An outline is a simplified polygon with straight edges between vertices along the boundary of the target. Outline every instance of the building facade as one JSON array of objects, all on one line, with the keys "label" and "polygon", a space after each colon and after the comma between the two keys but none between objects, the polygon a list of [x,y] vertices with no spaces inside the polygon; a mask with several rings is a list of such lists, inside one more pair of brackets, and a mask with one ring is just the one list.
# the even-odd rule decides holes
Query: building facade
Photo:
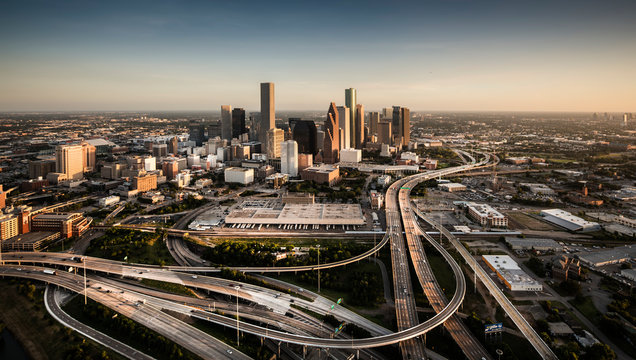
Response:
[{"label": "building facade", "polygon": [[261,83],[260,85],[261,107],[259,135],[257,139],[267,147],[267,140],[268,142],[267,132],[271,129],[275,128],[275,106],[274,83],[269,82],[265,83]]},{"label": "building facade", "polygon": [[293,140],[284,141],[281,145],[281,173],[289,175],[289,177],[298,177],[298,143]]},{"label": "building facade", "polygon": [[324,127],[323,158],[323,162],[327,164],[333,164],[339,161],[339,146],[340,140],[339,115],[335,103],[332,102],[330,105]]}]

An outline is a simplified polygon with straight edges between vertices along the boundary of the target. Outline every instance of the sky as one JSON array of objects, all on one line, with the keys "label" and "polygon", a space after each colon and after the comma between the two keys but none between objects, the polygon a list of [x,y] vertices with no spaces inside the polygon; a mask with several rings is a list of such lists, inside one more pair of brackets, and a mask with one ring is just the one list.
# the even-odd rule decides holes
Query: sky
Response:
[{"label": "sky", "polygon": [[0,111],[181,110],[219,110],[222,103],[254,110],[259,109],[259,82],[275,82],[276,110],[327,110],[329,103],[344,104],[344,88],[354,87],[367,111],[398,104],[416,110],[487,111],[636,111],[636,0],[545,0],[523,1],[512,0],[328,1],[159,1],[67,1],[1,0],[0,5]]}]

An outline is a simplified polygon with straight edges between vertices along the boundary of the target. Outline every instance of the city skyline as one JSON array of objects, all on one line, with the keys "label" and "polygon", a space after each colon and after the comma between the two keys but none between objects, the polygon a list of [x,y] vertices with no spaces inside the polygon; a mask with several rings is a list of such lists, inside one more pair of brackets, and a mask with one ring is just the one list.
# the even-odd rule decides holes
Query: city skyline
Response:
[{"label": "city skyline", "polygon": [[[53,4],[45,2],[9,2],[0,17],[1,74],[0,111],[191,111],[215,110],[225,103],[249,109],[259,109],[259,82],[271,81],[277,84],[276,107],[281,111],[322,109],[332,101],[343,104],[342,89],[357,88],[359,101],[369,110],[397,104],[416,110],[477,111],[525,111],[622,112],[635,110],[636,70],[631,64],[636,52],[634,15],[636,3],[618,0],[601,3],[585,0],[573,7],[566,1],[544,1],[513,5],[498,1],[425,3],[405,2],[388,7],[379,2],[302,4],[290,2],[225,4],[160,2],[136,4],[67,2]],[[338,39],[348,33],[355,41],[344,45]],[[357,16],[348,16],[354,9]]]}]

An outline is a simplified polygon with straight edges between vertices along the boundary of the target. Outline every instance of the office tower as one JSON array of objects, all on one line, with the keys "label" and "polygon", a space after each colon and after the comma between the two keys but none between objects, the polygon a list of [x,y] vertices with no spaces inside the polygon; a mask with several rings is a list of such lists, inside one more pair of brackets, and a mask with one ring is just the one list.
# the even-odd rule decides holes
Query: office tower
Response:
[{"label": "office tower", "polygon": [[350,110],[345,106],[338,106],[337,109],[339,118],[340,136],[339,150],[350,148],[351,140],[350,142],[351,136],[351,131],[350,124],[351,126],[350,117]]},{"label": "office tower", "polygon": [[267,146],[266,142],[267,140],[267,130],[275,128],[275,104],[274,87],[274,83],[269,82],[260,84],[261,98],[261,116],[259,136],[259,140]]},{"label": "office tower", "polygon": [[[260,112],[250,112],[249,119],[249,139],[253,140],[258,141],[260,142],[261,134],[261,117]],[[261,142],[264,143],[266,142]]]},{"label": "office tower", "polygon": [[284,140],[284,131],[281,129],[276,128],[268,130],[267,151],[267,155],[268,159],[273,159],[280,158],[281,154],[281,144]]},{"label": "office tower", "polygon": [[317,152],[319,152],[323,150],[324,146],[325,133],[324,130],[317,130],[316,137],[317,148]]},{"label": "office tower", "polygon": [[51,172],[55,172],[56,165],[55,160],[32,160],[34,161],[29,161],[28,165],[29,179],[36,179],[40,177],[46,178],[47,174]]},{"label": "office tower", "polygon": [[90,144],[86,143],[82,143],[83,157],[83,162],[84,172],[91,172],[95,169],[96,161],[96,147]]},{"label": "office tower", "polygon": [[365,139],[364,136],[364,106],[361,104],[357,104],[356,107],[354,126],[354,141],[356,149],[361,149]]},{"label": "office tower", "polygon": [[216,137],[221,137],[222,135],[222,131],[221,122],[216,122],[208,124],[207,131],[207,137],[208,139],[212,139]]},{"label": "office tower", "polygon": [[289,177],[298,177],[298,143],[293,140],[284,141],[281,145],[281,173],[289,175]]},{"label": "office tower", "polygon": [[377,138],[377,142],[380,144],[384,144],[391,145],[392,141],[391,142],[392,134],[392,123],[389,121],[380,121],[378,124]]},{"label": "office tower", "polygon": [[237,138],[238,139],[242,134],[246,132],[245,123],[245,110],[242,108],[236,108],[232,110],[231,127],[231,139]]},{"label": "office tower", "polygon": [[60,145],[56,147],[56,172],[65,174],[67,179],[72,180],[79,180],[83,178],[84,166],[84,153],[82,145]]},{"label": "office tower", "polygon": [[221,105],[221,138],[227,140],[232,140],[232,107],[229,105]]},{"label": "office tower", "polygon": [[198,123],[191,123],[189,126],[189,140],[195,142],[196,146],[202,146],[204,139],[205,141],[204,136],[205,128],[204,124]]},{"label": "office tower", "polygon": [[144,170],[147,171],[155,171],[156,169],[156,158],[154,157],[148,156],[143,159],[144,161]]},{"label": "office tower", "polygon": [[305,169],[313,166],[313,155],[311,154],[304,154],[300,153],[299,155],[298,153],[298,171],[301,172]]},{"label": "office tower", "polygon": [[383,108],[382,111],[382,119],[392,119],[393,113],[393,109],[389,107],[390,108]]},{"label": "office tower", "polygon": [[163,175],[167,177],[166,178],[167,180],[171,180],[175,178],[179,171],[179,165],[177,161],[175,160],[168,160],[163,162],[162,167]]},{"label": "office tower", "polygon": [[[354,124],[356,120],[357,102],[356,89],[350,88],[345,90],[345,105],[349,110],[349,140],[346,148],[355,147],[356,140],[355,135],[356,129]],[[342,117],[340,121],[342,124]]]},{"label": "office tower", "polygon": [[179,140],[177,136],[175,136],[171,138],[168,143],[168,153],[175,155],[179,154],[178,153],[178,144]]},{"label": "office tower", "polygon": [[628,123],[629,117],[630,119],[630,114],[626,113],[624,113],[623,118],[623,124],[625,127]]},{"label": "office tower", "polygon": [[370,112],[369,117],[369,135],[377,135],[378,133],[378,124],[380,121],[380,113],[378,112]]},{"label": "office tower", "polygon": [[316,155],[317,153],[317,130],[314,121],[310,120],[303,120],[296,118],[289,118],[289,124],[292,129],[292,139],[298,143],[299,153]]},{"label": "office tower", "polygon": [[168,148],[167,144],[160,144],[154,143],[152,149],[152,155],[158,158],[162,157],[166,157],[168,153]]},{"label": "office tower", "polygon": [[410,141],[410,109],[398,106],[393,106],[392,129],[394,135],[396,139],[400,138],[402,142],[398,145],[406,146]]},{"label": "office tower", "polygon": [[339,114],[335,104],[332,102],[329,108],[327,118],[324,125],[323,159],[323,162],[327,164],[333,164],[338,162],[339,158],[340,131],[339,124]]}]

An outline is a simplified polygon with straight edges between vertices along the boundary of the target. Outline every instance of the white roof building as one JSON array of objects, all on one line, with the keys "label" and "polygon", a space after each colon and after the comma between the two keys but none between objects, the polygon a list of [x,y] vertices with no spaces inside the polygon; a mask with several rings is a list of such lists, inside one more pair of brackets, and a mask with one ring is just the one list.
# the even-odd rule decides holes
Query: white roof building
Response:
[{"label": "white roof building", "polygon": [[571,231],[592,231],[600,229],[600,225],[595,222],[590,222],[579,217],[574,215],[567,211],[559,209],[547,209],[541,211],[540,214],[547,221]]},{"label": "white roof building", "polygon": [[482,255],[484,262],[494,271],[495,271],[499,279],[512,291],[542,291],[542,285],[530,276],[526,274],[510,256],[506,255]]}]

